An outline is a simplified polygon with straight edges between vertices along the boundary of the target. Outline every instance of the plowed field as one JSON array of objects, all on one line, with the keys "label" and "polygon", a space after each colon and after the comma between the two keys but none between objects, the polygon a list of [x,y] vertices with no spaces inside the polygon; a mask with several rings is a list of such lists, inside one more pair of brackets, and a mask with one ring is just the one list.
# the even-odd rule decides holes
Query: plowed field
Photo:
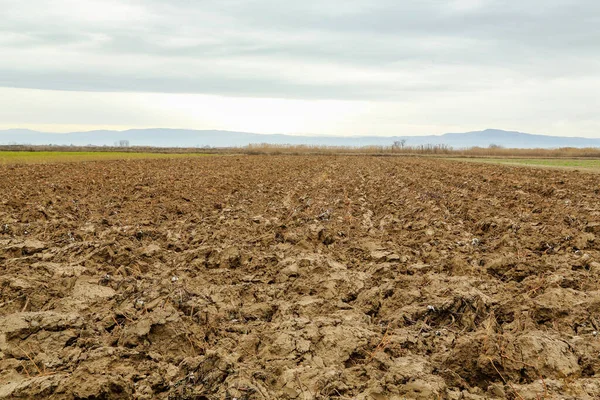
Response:
[{"label": "plowed field", "polygon": [[117,399],[600,399],[600,202],[600,179],[597,174],[401,157],[267,156],[215,157],[0,166],[0,398]]}]

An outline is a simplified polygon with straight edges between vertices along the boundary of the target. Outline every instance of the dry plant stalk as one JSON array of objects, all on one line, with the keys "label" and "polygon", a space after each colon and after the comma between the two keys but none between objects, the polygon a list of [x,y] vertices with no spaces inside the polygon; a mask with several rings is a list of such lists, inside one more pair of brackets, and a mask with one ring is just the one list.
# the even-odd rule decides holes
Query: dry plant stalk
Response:
[{"label": "dry plant stalk", "polygon": [[380,342],[376,347],[371,353],[369,358],[366,363],[370,363],[379,350],[380,351],[381,351],[385,349],[389,344],[391,340],[388,335],[389,329],[389,325],[388,325]]}]

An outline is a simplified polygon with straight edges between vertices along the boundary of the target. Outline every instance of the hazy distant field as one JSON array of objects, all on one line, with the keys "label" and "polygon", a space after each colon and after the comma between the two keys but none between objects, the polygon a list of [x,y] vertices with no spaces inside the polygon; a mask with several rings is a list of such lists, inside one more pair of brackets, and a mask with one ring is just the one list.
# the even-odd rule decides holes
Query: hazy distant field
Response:
[{"label": "hazy distant field", "polygon": [[[46,163],[113,160],[158,159],[192,157],[203,157],[212,154],[194,153],[160,153],[147,151],[135,152],[105,151],[0,151],[0,164]],[[447,157],[447,155],[439,155],[439,157],[457,161],[511,165],[532,166],[541,167],[594,170],[600,171],[600,159],[550,158],[543,159],[539,158],[504,158],[498,157],[494,158],[480,157],[471,158],[463,157]],[[226,155],[229,151],[222,151]],[[240,153],[244,153],[243,149]]]},{"label": "hazy distant field", "polygon": [[178,158],[185,157],[192,157],[205,156],[205,154],[170,154],[142,152],[66,152],[44,151],[2,151],[0,154],[0,164],[38,163],[55,162],[84,161],[111,160],[134,159]]},{"label": "hazy distant field", "polygon": [[600,159],[532,159],[496,158],[453,158],[453,160],[475,162],[512,165],[524,165],[529,166],[550,167],[569,168],[592,169],[600,169]]}]

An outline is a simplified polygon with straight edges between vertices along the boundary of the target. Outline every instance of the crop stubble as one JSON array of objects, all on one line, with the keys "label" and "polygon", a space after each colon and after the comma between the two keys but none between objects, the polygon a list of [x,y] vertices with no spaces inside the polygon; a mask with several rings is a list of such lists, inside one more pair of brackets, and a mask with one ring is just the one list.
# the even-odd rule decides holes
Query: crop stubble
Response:
[{"label": "crop stubble", "polygon": [[543,399],[600,399],[600,314],[600,186],[595,174],[462,163],[432,159],[379,157],[287,156],[193,158],[189,159],[116,161],[63,164],[0,166],[0,398],[107,399],[266,399],[356,398],[361,399]]}]

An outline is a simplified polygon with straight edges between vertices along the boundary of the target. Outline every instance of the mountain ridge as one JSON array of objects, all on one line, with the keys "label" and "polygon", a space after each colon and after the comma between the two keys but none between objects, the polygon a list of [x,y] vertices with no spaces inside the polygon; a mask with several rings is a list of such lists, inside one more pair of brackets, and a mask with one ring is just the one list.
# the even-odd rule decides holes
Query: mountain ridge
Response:
[{"label": "mountain ridge", "polygon": [[0,130],[0,145],[13,144],[44,145],[111,146],[120,141],[127,141],[133,146],[172,147],[241,147],[251,144],[302,145],[358,147],[363,146],[390,146],[396,141],[405,141],[406,146],[435,145],[446,145],[454,148],[485,147],[493,145],[512,148],[600,147],[600,138],[568,137],[552,136],[494,129],[478,131],[447,133],[440,135],[412,136],[317,136],[274,134],[262,134],[221,130],[202,130],[163,128],[150,128],[146,129],[131,129],[122,131],[102,130],[62,133],[41,132],[27,129],[16,129]]}]

